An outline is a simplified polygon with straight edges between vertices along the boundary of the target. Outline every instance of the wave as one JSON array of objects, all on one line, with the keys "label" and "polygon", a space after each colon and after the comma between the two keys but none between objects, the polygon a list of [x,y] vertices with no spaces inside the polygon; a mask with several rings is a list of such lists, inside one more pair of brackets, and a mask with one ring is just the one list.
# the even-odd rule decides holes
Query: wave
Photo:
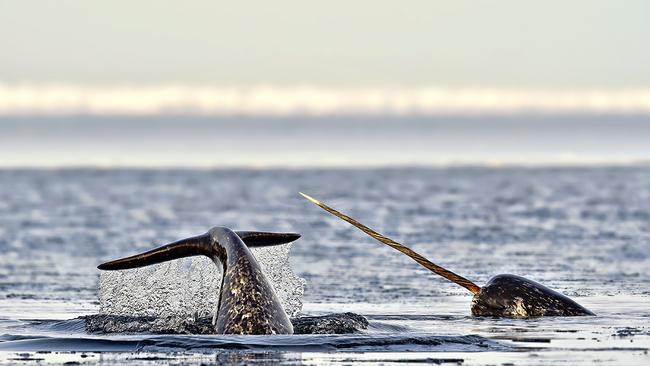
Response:
[{"label": "wave", "polygon": [[[342,350],[357,352],[370,351],[421,351],[460,352],[501,351],[509,350],[513,347],[476,335],[440,335],[418,332],[407,327],[376,322],[369,323],[364,316],[352,313],[338,313],[321,316],[310,316],[292,319],[296,333],[292,335],[258,335],[250,336],[209,334],[212,330],[210,319],[198,319],[192,329],[187,327],[181,329],[172,324],[163,330],[153,317],[110,316],[97,314],[63,321],[47,320],[30,321],[30,327],[40,335],[8,334],[0,335],[0,351],[85,352],[158,352],[230,350],[319,351],[324,352]],[[202,332],[202,334],[178,334],[190,330]]]},{"label": "wave", "polygon": [[317,351],[330,351],[341,350],[362,352],[367,351],[394,351],[461,352],[502,351],[512,350],[510,346],[475,335],[445,336],[424,334],[400,335],[308,335],[238,336],[234,335],[222,336],[182,336],[178,335],[99,338],[83,337],[21,337],[4,336],[0,346],[0,351],[83,352],[163,352],[186,351],[233,350]]}]

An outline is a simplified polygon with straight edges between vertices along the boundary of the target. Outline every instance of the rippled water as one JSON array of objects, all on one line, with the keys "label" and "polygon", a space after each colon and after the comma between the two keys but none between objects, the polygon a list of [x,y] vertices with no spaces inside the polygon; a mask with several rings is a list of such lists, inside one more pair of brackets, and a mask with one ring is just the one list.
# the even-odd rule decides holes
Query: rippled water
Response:
[{"label": "rippled water", "polygon": [[[309,364],[390,363],[414,362],[551,364],[648,364],[650,341],[650,167],[621,168],[505,169],[475,168],[425,169],[255,170],[0,170],[0,363],[67,362],[152,364],[169,362],[208,363],[216,362]],[[314,315],[350,311],[365,315],[371,323],[367,330],[352,335],[237,336],[205,336],[141,334],[88,334],[80,317],[99,312],[97,263],[150,248],[154,244],[198,234],[217,224],[244,230],[298,231],[304,235],[291,249],[291,262],[295,272],[306,280],[303,314]],[[391,249],[383,246],[296,195],[299,190],[310,194],[405,243],[440,264],[481,284],[500,272],[520,274],[561,291],[596,313],[596,317],[527,319],[473,319],[469,313],[470,297],[465,290],[442,280]]]}]

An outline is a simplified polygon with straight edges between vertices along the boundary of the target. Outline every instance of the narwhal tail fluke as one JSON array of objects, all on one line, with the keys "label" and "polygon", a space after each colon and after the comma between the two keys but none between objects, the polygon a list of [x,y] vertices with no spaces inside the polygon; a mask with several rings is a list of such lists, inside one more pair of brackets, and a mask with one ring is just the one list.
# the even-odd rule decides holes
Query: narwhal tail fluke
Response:
[{"label": "narwhal tail fluke", "polygon": [[211,256],[210,241],[208,235],[202,235],[181,240],[149,251],[144,253],[104,263],[99,265],[97,269],[104,270],[118,270],[127,269],[145,266],[185,257],[200,255]]},{"label": "narwhal tail fluke", "polygon": [[478,293],[482,289],[477,285],[469,280],[433,263],[421,255],[409,248],[373,230],[350,217],[307,195],[301,192],[300,193],[302,196],[331,214],[351,224],[375,239],[399,251],[408,256],[424,267],[433,272],[467,289],[474,294]]},{"label": "narwhal tail fluke", "polygon": [[248,247],[260,247],[277,245],[289,243],[294,241],[301,237],[300,234],[294,233],[279,233],[269,232],[247,231],[236,231],[236,233]]}]

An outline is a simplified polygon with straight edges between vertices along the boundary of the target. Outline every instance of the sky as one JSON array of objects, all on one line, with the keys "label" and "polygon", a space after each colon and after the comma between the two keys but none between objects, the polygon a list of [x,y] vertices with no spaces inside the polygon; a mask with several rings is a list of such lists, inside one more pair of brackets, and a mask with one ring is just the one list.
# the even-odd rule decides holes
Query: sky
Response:
[{"label": "sky", "polygon": [[312,2],[308,1],[230,2],[207,0],[170,1],[2,0],[0,4],[0,82],[6,84],[147,85],[158,84],[253,86],[261,84],[279,86],[307,85],[340,88],[408,88],[430,86],[453,88],[471,87],[533,89],[616,89],[647,88],[650,84],[650,21],[650,2],[644,0],[608,1],[589,0],[513,1],[385,1],[369,0]]},{"label": "sky", "polygon": [[406,1],[350,0],[269,2],[197,0],[172,1],[0,0],[0,166],[223,166],[238,165],[269,166],[467,164],[602,164],[650,161],[647,139],[650,133],[650,1],[553,0],[469,1],[410,0]]}]

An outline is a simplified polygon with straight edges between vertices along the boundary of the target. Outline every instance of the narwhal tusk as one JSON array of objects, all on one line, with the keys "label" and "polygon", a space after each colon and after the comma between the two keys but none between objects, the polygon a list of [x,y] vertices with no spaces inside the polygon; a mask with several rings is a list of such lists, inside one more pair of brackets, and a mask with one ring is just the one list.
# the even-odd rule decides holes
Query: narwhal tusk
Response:
[{"label": "narwhal tusk", "polygon": [[433,272],[467,289],[474,294],[479,292],[481,288],[471,281],[448,270],[433,263],[421,255],[409,248],[373,230],[350,217],[299,191],[302,196],[331,214],[351,224],[375,239],[399,251],[408,256],[424,267]]}]

